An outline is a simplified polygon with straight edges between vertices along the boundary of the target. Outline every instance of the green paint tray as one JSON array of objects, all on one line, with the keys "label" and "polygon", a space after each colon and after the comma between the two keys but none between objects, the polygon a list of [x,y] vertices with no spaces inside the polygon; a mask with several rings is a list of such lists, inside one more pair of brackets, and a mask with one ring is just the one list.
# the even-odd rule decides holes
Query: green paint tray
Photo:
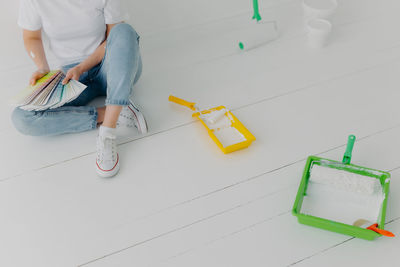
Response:
[{"label": "green paint tray", "polygon": [[313,156],[308,157],[302,178],[292,210],[292,214],[297,217],[299,223],[339,233],[367,240],[373,240],[381,235],[374,231],[356,226],[314,216],[305,214],[301,212],[304,198],[307,194],[307,189],[309,182],[312,167],[315,165],[331,168],[369,177],[372,179],[378,179],[382,188],[384,195],[384,199],[380,208],[377,224],[379,229],[384,229],[386,213],[387,201],[389,192],[390,180],[390,173],[351,164],[350,164],[353,146],[355,141],[355,135],[349,136],[349,140],[345,154],[342,162]]}]

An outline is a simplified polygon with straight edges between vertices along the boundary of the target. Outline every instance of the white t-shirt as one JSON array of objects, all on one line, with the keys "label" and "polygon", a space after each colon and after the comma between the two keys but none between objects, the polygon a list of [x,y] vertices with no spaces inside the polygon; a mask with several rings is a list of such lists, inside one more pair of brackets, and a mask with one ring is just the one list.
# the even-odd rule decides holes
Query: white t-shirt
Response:
[{"label": "white t-shirt", "polygon": [[60,65],[64,65],[82,61],[92,54],[96,49],[105,39],[106,24],[114,24],[123,21],[123,17],[122,13],[120,0],[20,0],[20,8],[18,21],[18,25],[24,29],[34,31],[42,29],[49,41],[49,47],[58,60]]}]

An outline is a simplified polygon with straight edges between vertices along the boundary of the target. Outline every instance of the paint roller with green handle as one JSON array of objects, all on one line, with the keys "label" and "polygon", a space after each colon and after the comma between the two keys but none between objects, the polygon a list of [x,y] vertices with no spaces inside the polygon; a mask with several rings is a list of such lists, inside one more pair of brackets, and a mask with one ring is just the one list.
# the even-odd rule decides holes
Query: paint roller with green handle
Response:
[{"label": "paint roller with green handle", "polygon": [[239,41],[239,48],[242,50],[246,50],[258,47],[265,43],[272,41],[270,40],[267,32],[271,30],[274,31],[274,37],[271,39],[276,39],[278,30],[276,21],[263,22],[260,13],[258,0],[253,0],[253,11],[254,11],[252,19],[256,21],[256,25],[252,25],[252,28],[246,30],[246,36],[244,39],[247,41]]},{"label": "paint roller with green handle", "polygon": [[[341,168],[351,165],[352,152],[356,138],[354,135],[349,135],[346,150],[343,157],[342,163],[330,163],[329,166],[324,166],[324,164],[318,164],[313,166],[310,176],[310,181],[320,184],[328,186],[335,189],[350,192],[354,192],[368,195],[372,195],[383,190],[379,179],[371,179],[370,177],[351,172],[346,171]],[[333,169],[332,166],[336,166]]]}]

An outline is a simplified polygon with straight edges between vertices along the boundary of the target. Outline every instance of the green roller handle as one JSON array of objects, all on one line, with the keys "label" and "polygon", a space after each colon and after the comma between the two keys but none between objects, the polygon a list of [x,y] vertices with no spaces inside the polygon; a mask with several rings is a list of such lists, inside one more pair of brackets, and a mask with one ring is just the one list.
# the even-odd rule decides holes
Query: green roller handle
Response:
[{"label": "green roller handle", "polygon": [[354,145],[356,138],[354,135],[350,135],[348,138],[347,148],[346,149],[343,159],[343,163],[346,164],[350,164],[352,156],[352,153]]},{"label": "green roller handle", "polygon": [[257,22],[261,20],[262,19],[259,11],[259,5],[258,0],[253,0],[253,2],[254,14],[252,19],[256,19],[257,21]]}]

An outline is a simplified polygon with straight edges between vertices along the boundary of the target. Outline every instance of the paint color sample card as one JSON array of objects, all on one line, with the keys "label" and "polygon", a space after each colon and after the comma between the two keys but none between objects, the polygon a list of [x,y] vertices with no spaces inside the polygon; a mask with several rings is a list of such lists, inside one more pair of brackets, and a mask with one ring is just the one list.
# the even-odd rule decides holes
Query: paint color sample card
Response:
[{"label": "paint color sample card", "polygon": [[70,80],[70,82],[65,85],[61,84],[65,76],[62,71],[58,70],[56,71],[52,71],[37,81],[36,85],[29,86],[17,94],[12,100],[12,104],[21,108],[21,109],[33,111],[38,111],[57,108],[76,99],[87,87],[83,84],[75,80]]}]

